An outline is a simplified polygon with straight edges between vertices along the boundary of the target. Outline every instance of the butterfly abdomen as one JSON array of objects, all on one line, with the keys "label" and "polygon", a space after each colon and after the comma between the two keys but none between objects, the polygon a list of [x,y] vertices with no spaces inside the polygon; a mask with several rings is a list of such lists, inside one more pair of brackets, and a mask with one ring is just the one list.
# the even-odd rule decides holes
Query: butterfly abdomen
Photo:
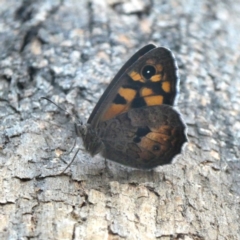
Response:
[{"label": "butterfly abdomen", "polygon": [[91,125],[87,125],[86,127],[86,131],[84,133],[82,130],[81,134],[81,138],[82,137],[85,149],[92,155],[90,156],[94,156],[102,151],[104,147],[104,145],[99,135]]}]

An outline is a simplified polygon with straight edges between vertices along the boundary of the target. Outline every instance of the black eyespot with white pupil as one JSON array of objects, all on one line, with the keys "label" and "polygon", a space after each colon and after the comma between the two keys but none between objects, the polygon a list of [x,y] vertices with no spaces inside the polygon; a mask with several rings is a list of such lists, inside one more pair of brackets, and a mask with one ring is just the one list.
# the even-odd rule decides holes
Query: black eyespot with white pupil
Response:
[{"label": "black eyespot with white pupil", "polygon": [[142,74],[144,78],[149,79],[156,74],[156,70],[154,66],[150,65],[145,65],[147,66],[144,66],[142,70]]},{"label": "black eyespot with white pupil", "polygon": [[160,150],[160,146],[158,145],[154,145],[152,148],[153,151],[159,151]]}]

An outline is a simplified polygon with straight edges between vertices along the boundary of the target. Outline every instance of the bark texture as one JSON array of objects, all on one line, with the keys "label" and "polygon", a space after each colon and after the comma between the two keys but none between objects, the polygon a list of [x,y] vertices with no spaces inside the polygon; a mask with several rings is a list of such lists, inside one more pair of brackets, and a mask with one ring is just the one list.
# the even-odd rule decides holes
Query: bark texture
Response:
[{"label": "bark texture", "polygon": [[[240,151],[240,37],[240,2],[231,0],[222,1],[140,0],[83,0],[79,1],[69,0],[34,0],[0,0],[0,175],[0,239],[82,239],[86,240],[181,239],[203,239],[236,240],[240,239]],[[86,120],[100,96],[116,72],[132,54],[141,47],[150,42],[170,48],[175,55],[179,65],[181,82],[178,106],[187,124],[189,142],[181,155],[177,157],[173,164],[157,168],[152,171],[143,171],[127,168],[112,162],[106,162],[99,155],[93,159],[84,151],[79,152],[75,161],[65,174],[58,175],[67,165],[62,160],[70,161],[76,152],[76,148],[82,146],[81,140],[77,139],[75,149],[70,152],[75,140],[74,122],[80,119]],[[48,97],[67,110],[69,116],[45,100],[38,100],[42,97]]]}]

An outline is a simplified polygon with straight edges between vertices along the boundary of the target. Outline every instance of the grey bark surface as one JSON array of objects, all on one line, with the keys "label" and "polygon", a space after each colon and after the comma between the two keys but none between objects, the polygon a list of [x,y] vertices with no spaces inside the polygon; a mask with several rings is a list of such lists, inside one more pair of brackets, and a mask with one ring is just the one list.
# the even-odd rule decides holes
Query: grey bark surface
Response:
[{"label": "grey bark surface", "polygon": [[[112,0],[100,1],[94,0],[68,1],[52,0],[30,1],[0,0],[0,179],[0,239],[99,239],[103,240],[132,239],[186,239],[240,239],[240,148],[240,37],[240,2],[231,0],[221,1],[210,1]],[[100,155],[92,158],[84,150],[79,152],[74,162],[65,174],[59,175],[66,165],[73,157],[78,147],[82,148],[82,141],[76,137],[73,123],[81,119],[86,120],[101,95],[116,72],[135,51],[151,42],[171,49],[175,55],[179,66],[181,80],[178,107],[187,124],[189,141],[183,151],[171,165],[161,166],[149,172],[128,168],[103,159]],[[69,116],[52,104],[39,98],[48,97],[68,112]],[[75,149],[70,151],[76,138]]]}]

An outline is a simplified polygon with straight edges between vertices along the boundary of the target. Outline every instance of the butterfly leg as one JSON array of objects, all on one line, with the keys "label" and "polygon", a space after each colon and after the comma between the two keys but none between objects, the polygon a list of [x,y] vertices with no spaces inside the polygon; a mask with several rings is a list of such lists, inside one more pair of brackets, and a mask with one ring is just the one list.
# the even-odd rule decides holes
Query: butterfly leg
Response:
[{"label": "butterfly leg", "polygon": [[72,159],[64,169],[64,170],[59,173],[59,175],[63,174],[70,166],[73,162],[75,159],[77,155],[80,150],[85,151],[85,149],[79,148],[78,148]]},{"label": "butterfly leg", "polygon": [[105,171],[106,169],[105,173],[105,175],[106,173],[109,178],[113,178],[114,176],[109,166],[109,162],[108,162],[107,158],[104,158],[105,166]]},{"label": "butterfly leg", "polygon": [[66,160],[61,157],[64,156],[68,155],[72,152],[76,145],[76,140],[75,138],[73,146],[71,147],[70,151],[67,152],[62,154],[59,158],[61,160],[66,164],[68,163],[65,161]]},{"label": "butterfly leg", "polygon": [[[85,151],[85,149],[79,148],[78,148],[71,161],[70,162],[69,164],[62,156],[63,155],[66,156],[64,155],[68,155],[72,152],[76,145],[76,138],[74,142],[74,143],[70,150],[71,151],[65,152],[67,153],[63,153],[61,156],[57,157],[66,164],[67,164],[67,165],[64,170],[59,173],[58,175],[60,175],[64,173],[67,169],[72,164],[75,159],[77,155],[80,150]],[[45,140],[48,146],[49,146],[47,139],[45,137]]]},{"label": "butterfly leg", "polygon": [[43,130],[44,132],[43,131],[44,135],[43,133],[44,140],[46,144],[47,147],[44,147],[44,151],[47,153],[48,157],[46,158],[51,159],[55,158],[56,154],[53,153],[53,148],[52,148],[50,143],[48,142],[52,140],[50,136]]}]

